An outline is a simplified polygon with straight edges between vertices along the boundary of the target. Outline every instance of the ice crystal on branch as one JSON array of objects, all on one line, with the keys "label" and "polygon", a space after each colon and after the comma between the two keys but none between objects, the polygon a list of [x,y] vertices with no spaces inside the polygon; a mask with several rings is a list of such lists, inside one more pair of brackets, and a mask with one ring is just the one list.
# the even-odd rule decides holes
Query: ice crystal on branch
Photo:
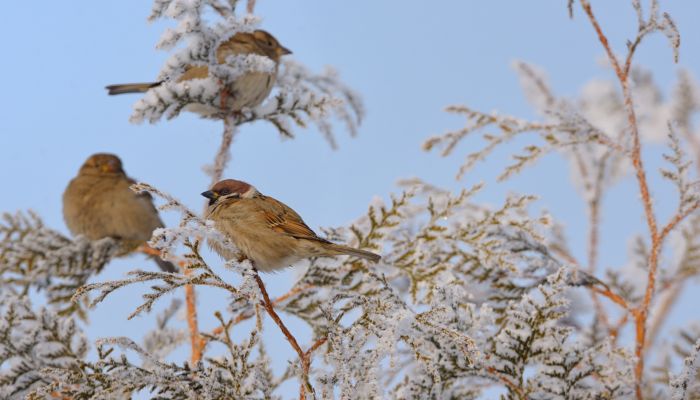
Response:
[{"label": "ice crystal on branch", "polygon": [[152,355],[155,359],[162,360],[172,351],[180,345],[186,340],[186,333],[183,329],[171,328],[169,323],[177,311],[181,308],[182,302],[178,299],[173,299],[169,307],[164,310],[161,314],[157,316],[155,328],[146,334],[143,340],[145,351]]},{"label": "ice crystal on branch", "polygon": [[674,167],[674,170],[661,169],[662,176],[676,185],[679,197],[678,214],[687,214],[700,206],[700,193],[698,193],[698,186],[699,182],[688,182],[689,169],[693,166],[693,162],[687,159],[684,151],[682,150],[680,140],[672,126],[668,125],[669,136],[671,154],[665,154],[664,159]]},{"label": "ice crystal on branch", "polygon": [[[54,383],[35,391],[33,398],[39,399],[57,392],[70,398],[109,399],[121,399],[142,391],[149,393],[153,399],[182,400],[196,398],[219,400],[235,398],[258,399],[271,398],[269,392],[276,387],[276,383],[269,380],[271,376],[267,367],[269,360],[263,353],[257,332],[253,331],[248,339],[239,345],[229,341],[227,345],[230,355],[219,359],[209,359],[192,367],[163,362],[156,359],[144,349],[128,338],[109,338],[98,341],[98,360],[94,362],[84,362],[72,371],[58,368],[46,370],[46,375]],[[133,351],[141,357],[143,365],[134,364],[124,354],[116,355],[116,348]],[[256,359],[252,354],[255,349],[259,350]]]},{"label": "ice crystal on branch", "polygon": [[87,342],[71,317],[62,317],[47,309],[33,310],[27,298],[17,296],[3,291],[0,298],[0,395],[4,398],[19,398],[35,388],[45,387],[53,383],[52,379],[46,375],[45,369],[70,370],[78,367],[87,354]]},{"label": "ice crystal on branch", "polygon": [[[624,135],[628,121],[623,99],[613,82],[594,80],[587,83],[578,99],[558,98],[549,86],[542,72],[537,68],[522,62],[516,62],[514,66],[520,77],[524,92],[536,111],[544,118],[540,121],[529,121],[498,113],[484,113],[465,106],[449,106],[447,112],[466,116],[467,124],[463,129],[430,138],[423,145],[425,150],[440,149],[443,156],[450,155],[465,138],[482,130],[485,146],[467,155],[457,177],[462,178],[477,162],[485,160],[495,149],[508,143],[517,136],[533,133],[539,135],[540,141],[526,146],[521,153],[513,155],[514,162],[505,168],[498,179],[506,179],[553,151],[558,152],[570,161],[573,179],[587,198],[592,198],[630,172],[629,152],[631,143],[629,136]],[[675,97],[663,102],[659,89],[648,72],[634,67],[630,71],[634,84],[632,90],[637,101],[640,134],[652,140],[659,138],[659,132],[666,132],[669,119],[674,112],[683,112]]]},{"label": "ice crystal on branch", "polygon": [[76,289],[84,285],[90,277],[98,273],[120,250],[118,241],[109,238],[92,242],[81,236],[70,239],[55,231],[44,226],[40,218],[36,214],[19,212],[15,214],[4,213],[0,229],[0,284],[3,289],[25,294],[32,290],[45,291],[48,303],[56,307],[61,315],[76,312],[82,317],[87,316],[81,304],[69,301]]},{"label": "ice crystal on branch", "polygon": [[[459,176],[519,135],[533,134],[532,141],[505,166],[499,179],[507,179],[550,152],[558,152],[568,161],[589,215],[587,264],[570,251],[563,230],[567,222],[531,210],[535,195],[511,194],[487,207],[474,199],[482,183],[453,192],[416,179],[404,180],[401,193],[372,201],[366,213],[348,226],[322,229],[329,240],[383,254],[376,265],[353,257],[317,258],[298,263],[299,277],[288,292],[271,297],[253,265],[240,256],[229,260],[211,259],[201,246],[208,241],[239,255],[237,248],[208,221],[165,192],[143,183],[132,186],[166,202],[159,209],[179,212],[180,224],[156,230],[148,245],[182,268],[183,274],[134,270],[122,279],[105,282],[87,282],[112,256],[116,241],[71,240],[43,226],[35,215],[8,215],[0,228],[0,284],[0,393],[3,397],[99,399],[118,399],[146,395],[156,399],[323,398],[477,399],[501,394],[504,399],[559,399],[696,398],[698,394],[698,330],[686,329],[660,352],[655,344],[670,309],[689,278],[700,275],[700,203],[694,170],[700,149],[694,124],[699,105],[697,85],[683,72],[672,97],[666,100],[648,72],[631,64],[635,50],[647,34],[657,31],[668,36],[675,51],[680,43],[674,23],[652,0],[646,13],[638,0],[631,1],[640,25],[624,59],[616,56],[588,1],[579,0],[618,81],[592,80],[575,99],[555,94],[541,69],[519,61],[514,64],[524,91],[540,119],[532,121],[455,105],[447,110],[467,118],[465,127],[427,140],[424,147],[452,154],[467,136],[483,133],[483,146],[467,156]],[[149,91],[136,106],[133,119],[154,121],[175,116],[193,102],[208,107],[225,125],[221,146],[209,171],[213,180],[221,179],[236,129],[247,122],[269,121],[286,137],[293,137],[292,127],[315,124],[333,146],[332,122],[340,121],[354,135],[364,111],[357,95],[339,81],[333,69],[316,75],[294,61],[283,61],[274,93],[261,105],[231,115],[220,108],[222,86],[247,71],[273,71],[277,66],[262,56],[236,56],[219,66],[215,48],[234,33],[256,29],[258,18],[234,14],[236,1],[198,0],[155,0],[151,18],[173,18],[178,25],[164,33],[157,47],[176,50],[161,72],[164,84]],[[33,311],[25,295],[35,289],[46,291],[51,302],[65,308],[65,300],[95,293],[94,306],[126,286],[147,282],[142,300],[130,316],[147,316],[157,302],[184,286],[189,335],[172,320],[181,303],[177,300],[155,317],[155,328],[143,335],[143,345],[128,336],[98,339],[96,356],[87,357],[85,342],[70,316],[59,315],[51,308]],[[604,194],[616,181],[630,175],[638,183],[649,235],[636,235],[626,271],[597,271],[600,210]],[[670,141],[661,175],[677,187],[679,207],[666,221],[658,219],[642,157],[642,147],[667,132]],[[295,355],[285,361],[265,350],[263,326],[278,330]],[[193,287],[203,290],[221,289],[228,299],[219,310],[195,306]],[[176,81],[187,65],[209,67],[209,77],[186,83]],[[199,332],[195,312],[212,312],[219,324],[212,331]],[[190,362],[166,362],[166,356],[186,342],[192,349]],[[285,325],[290,315],[301,319],[312,333],[303,334]],[[289,379],[298,383],[299,393],[283,393],[280,385]],[[663,246],[666,237],[677,245],[670,257]],[[286,362],[287,369],[277,376],[271,367]],[[223,277],[224,270],[237,274],[233,279]],[[590,293],[590,302],[582,301],[581,293]]]},{"label": "ice crystal on branch", "polygon": [[[158,48],[169,50],[182,42],[186,42],[185,47],[176,51],[166,63],[158,77],[160,84],[148,90],[142,99],[135,103],[131,121],[137,124],[145,120],[154,123],[165,117],[169,119],[176,117],[184,109],[196,110],[203,116],[222,120],[231,114],[230,110],[222,108],[222,91],[243,74],[249,72],[261,72],[278,74],[276,82],[277,90],[262,104],[252,109],[244,109],[239,113],[234,113],[235,125],[261,120],[271,122],[283,137],[293,137],[293,124],[305,128],[311,121],[334,147],[332,116],[344,124],[351,135],[355,135],[364,111],[359,96],[341,82],[336,72],[330,68],[317,75],[294,61],[282,61],[279,74],[274,61],[264,56],[253,54],[229,56],[224,64],[219,64],[216,53],[219,45],[239,32],[250,32],[258,27],[259,19],[251,15],[240,17],[235,16],[235,2],[227,3],[215,1],[194,1],[169,0],[156,2],[149,20],[160,18],[174,18],[179,25],[166,31],[158,44]],[[179,78],[187,67],[208,67],[208,77],[180,82]],[[218,23],[211,25],[206,18],[213,10],[220,16]]]},{"label": "ice crystal on branch", "polygon": [[685,400],[697,398],[700,394],[700,337],[699,337],[684,358],[681,372],[672,378],[670,384],[672,391],[672,400]]}]

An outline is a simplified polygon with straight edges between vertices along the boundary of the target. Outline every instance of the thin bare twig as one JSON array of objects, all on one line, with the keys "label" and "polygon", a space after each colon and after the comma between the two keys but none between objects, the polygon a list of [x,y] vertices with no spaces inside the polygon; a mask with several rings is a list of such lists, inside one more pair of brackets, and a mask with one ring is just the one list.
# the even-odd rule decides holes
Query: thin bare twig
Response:
[{"label": "thin bare twig", "polygon": [[227,116],[224,120],[224,130],[222,134],[222,140],[215,156],[213,165],[207,167],[206,171],[211,178],[211,186],[222,179],[223,173],[230,159],[230,150],[236,131],[236,124],[234,116]]},{"label": "thin bare twig", "polygon": [[[196,292],[193,285],[185,285],[186,310],[188,326],[190,332],[191,352],[191,361],[193,365],[200,361],[206,344],[199,331],[196,304]],[[224,170],[230,158],[229,153],[235,131],[235,126],[233,117],[227,117],[224,121],[224,131],[222,135],[222,142],[217,152],[213,166],[211,168],[210,175],[212,179],[212,185],[220,180]],[[186,263],[181,260],[180,265],[185,275],[189,275],[190,271],[186,267]]]},{"label": "thin bare twig", "polygon": [[[602,199],[606,165],[610,155],[612,154],[612,149],[608,149],[601,157],[598,163],[598,170],[593,182],[593,195],[588,203],[590,218],[589,226],[588,259],[588,273],[594,275],[597,267],[598,251],[600,220],[600,207]],[[596,292],[592,291],[591,293],[594,306],[597,315],[606,330],[611,334],[614,327],[610,325],[608,316]]]},{"label": "thin bare twig", "polygon": [[252,14],[254,13],[255,6],[256,4],[256,0],[248,0],[246,9],[247,13]]},{"label": "thin bare twig", "polygon": [[[272,301],[273,307],[276,307],[290,298],[314,286],[309,284],[302,286],[296,287],[284,294],[278,297]],[[243,311],[236,316],[226,328],[230,328],[238,324],[255,316],[256,315],[255,310],[250,311]],[[211,331],[210,336],[217,336],[224,332],[224,326],[219,326]],[[206,337],[201,337],[202,345],[202,353],[210,341],[210,339]]]},{"label": "thin bare twig", "polygon": [[492,374],[494,377],[502,382],[507,386],[514,392],[517,394],[520,399],[525,399],[527,398],[519,385],[510,380],[508,377],[501,374],[493,367],[490,366],[486,368],[488,372]]},{"label": "thin bare twig", "polygon": [[606,287],[607,288],[602,289],[596,286],[591,286],[590,289],[594,292],[603,296],[609,299],[620,306],[627,311],[634,311],[629,305],[625,299],[619,295],[611,291],[611,289]]},{"label": "thin bare twig", "polygon": [[[204,346],[204,342],[200,334],[198,326],[198,320],[196,306],[196,294],[192,285],[185,285],[186,309],[188,329],[190,333],[191,353],[190,360],[193,365],[200,361],[203,353]],[[157,256],[161,255],[160,251],[154,249],[147,245],[143,245],[139,249],[140,252],[150,255]],[[184,260],[178,260],[177,263],[184,275],[189,276],[192,272],[187,268],[187,262]]]},{"label": "thin bare twig", "polygon": [[648,227],[651,244],[648,261],[648,275],[645,293],[641,304],[631,312],[634,316],[636,341],[635,352],[637,359],[635,370],[635,389],[637,400],[643,400],[642,388],[644,365],[644,351],[648,343],[646,338],[648,313],[655,290],[660,253],[665,239],[672,230],[689,215],[700,207],[698,203],[674,215],[659,232],[653,207],[653,201],[651,197],[641,154],[641,142],[633,100],[629,85],[629,74],[634,54],[642,38],[647,32],[647,28],[640,16],[638,36],[629,47],[623,68],[613,52],[593,12],[588,0],[580,0],[581,5],[598,36],[599,40],[606,52],[609,60],[614,69],[621,87],[630,131],[632,135],[632,147],[630,155],[638,184],[645,215]]},{"label": "thin bare twig", "polygon": [[621,330],[627,323],[629,319],[630,313],[626,311],[620,318],[616,324],[614,325],[610,331],[610,336],[612,339],[612,344],[615,345],[619,337],[619,333]]},{"label": "thin bare twig", "polygon": [[261,304],[268,314],[278,326],[293,349],[297,352],[302,368],[302,382],[300,386],[300,399],[303,400],[306,398],[306,391],[309,390],[313,395],[315,392],[309,381],[308,373],[310,368],[310,356],[314,349],[323,344],[324,338],[322,343],[313,345],[308,352],[304,352],[299,345],[297,340],[293,334],[288,329],[274,309],[274,305],[269,296],[265,286],[256,270],[254,277],[263,297]]},{"label": "thin bare twig", "polygon": [[[643,400],[642,387],[644,364],[644,352],[647,316],[654,290],[658,265],[658,258],[661,244],[645,171],[641,154],[641,143],[633,101],[629,86],[628,74],[621,67],[609,44],[607,37],[603,32],[593,12],[589,0],[580,0],[581,5],[598,36],[598,38],[604,49],[621,85],[628,122],[632,137],[633,145],[631,151],[631,158],[639,188],[652,244],[648,264],[648,277],[646,291],[641,305],[635,310],[636,340],[635,353],[637,357],[637,364],[635,368],[635,387],[637,400]],[[636,46],[630,47],[629,51],[634,51]],[[631,60],[631,54],[626,59]]]},{"label": "thin bare twig", "polygon": [[685,282],[684,279],[679,279],[674,281],[666,292],[655,311],[652,320],[649,325],[650,326],[646,346],[648,348],[653,344],[660,331],[663,324],[670,312],[670,310],[682,292],[684,287]]},{"label": "thin bare twig", "polygon": [[[192,285],[185,285],[186,308],[188,327],[190,332],[191,352],[191,362],[193,366],[200,361],[202,356],[202,351],[201,340],[198,326],[198,322],[196,306],[196,294]],[[191,272],[183,267],[185,275],[190,275]]]}]

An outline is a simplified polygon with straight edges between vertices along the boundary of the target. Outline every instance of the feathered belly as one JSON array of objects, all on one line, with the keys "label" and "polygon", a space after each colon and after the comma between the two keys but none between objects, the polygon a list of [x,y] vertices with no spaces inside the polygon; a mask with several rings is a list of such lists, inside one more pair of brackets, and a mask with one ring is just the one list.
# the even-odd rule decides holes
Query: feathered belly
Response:
[{"label": "feathered belly", "polygon": [[[286,236],[276,234],[263,237],[252,232],[248,232],[244,229],[229,236],[234,244],[246,258],[250,259],[259,271],[268,272],[288,267],[297,262],[303,258],[297,254],[298,247],[295,242],[297,239]],[[209,246],[226,260],[237,258],[237,254],[229,249],[209,241]]]},{"label": "feathered belly", "polygon": [[270,93],[274,84],[275,78],[273,74],[257,72],[250,72],[239,77],[233,84],[231,109],[238,111],[245,107],[252,108],[261,104]]},{"label": "feathered belly", "polygon": [[[252,72],[243,75],[236,79],[227,93],[227,107],[233,111],[239,111],[245,108],[254,108],[263,102],[270,93],[275,81],[275,75],[266,73]],[[220,95],[214,102],[215,106],[207,104],[194,103],[188,104],[185,108],[187,111],[195,113],[205,117],[212,117],[220,113],[219,105],[221,101]]]}]

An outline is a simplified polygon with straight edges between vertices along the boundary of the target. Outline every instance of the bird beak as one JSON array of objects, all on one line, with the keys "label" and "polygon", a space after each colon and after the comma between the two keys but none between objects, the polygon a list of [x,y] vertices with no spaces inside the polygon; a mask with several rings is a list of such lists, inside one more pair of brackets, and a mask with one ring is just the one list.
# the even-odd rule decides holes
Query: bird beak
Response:
[{"label": "bird beak", "polygon": [[279,50],[281,55],[288,55],[292,54],[292,51],[285,47],[281,46],[280,46]]},{"label": "bird beak", "polygon": [[211,200],[216,200],[219,196],[218,194],[214,192],[209,190],[209,191],[202,192],[201,195]]}]

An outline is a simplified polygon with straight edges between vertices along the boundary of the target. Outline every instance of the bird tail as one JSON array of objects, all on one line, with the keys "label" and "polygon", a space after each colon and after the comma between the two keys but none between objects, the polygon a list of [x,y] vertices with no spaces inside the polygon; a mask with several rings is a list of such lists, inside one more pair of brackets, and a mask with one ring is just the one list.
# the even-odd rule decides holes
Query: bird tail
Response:
[{"label": "bird tail", "polygon": [[162,271],[171,273],[175,273],[179,271],[179,270],[175,265],[170,262],[166,261],[155,255],[151,255],[150,258],[152,258],[157,264]]},{"label": "bird tail", "polygon": [[332,243],[325,246],[329,249],[338,253],[357,257],[368,260],[372,262],[377,262],[381,259],[380,255],[367,251],[354,248],[342,245]]},{"label": "bird tail", "polygon": [[116,95],[128,93],[142,93],[154,87],[156,87],[162,84],[162,81],[158,82],[141,83],[119,84],[106,86],[109,95]]}]

